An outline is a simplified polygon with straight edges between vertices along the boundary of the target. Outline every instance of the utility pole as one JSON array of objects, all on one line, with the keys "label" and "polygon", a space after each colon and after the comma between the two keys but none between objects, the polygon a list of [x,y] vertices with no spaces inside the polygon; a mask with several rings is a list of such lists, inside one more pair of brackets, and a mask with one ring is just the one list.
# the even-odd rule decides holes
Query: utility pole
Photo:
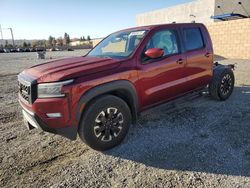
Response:
[{"label": "utility pole", "polygon": [[13,37],[13,32],[12,28],[7,28],[10,29],[11,34],[12,38],[13,47],[15,47],[14,36]]},{"label": "utility pole", "polygon": [[3,34],[1,25],[0,23],[0,28],[1,36],[1,40],[2,42],[1,41],[2,47],[4,45]]},{"label": "utility pole", "polygon": [[11,33],[12,41],[13,48],[14,46],[15,48],[15,44],[13,32],[12,28],[1,28],[1,24],[0,27],[0,28],[2,40],[3,42],[3,38],[2,29],[9,29]]}]

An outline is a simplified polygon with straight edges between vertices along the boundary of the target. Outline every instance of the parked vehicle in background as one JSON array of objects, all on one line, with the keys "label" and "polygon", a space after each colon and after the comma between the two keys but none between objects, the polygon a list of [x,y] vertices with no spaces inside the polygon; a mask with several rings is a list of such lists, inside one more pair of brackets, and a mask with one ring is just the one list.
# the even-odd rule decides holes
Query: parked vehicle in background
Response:
[{"label": "parked vehicle in background", "polygon": [[47,50],[43,47],[36,47],[35,50],[36,52],[40,52],[45,51]]},{"label": "parked vehicle in background", "polygon": [[204,25],[195,23],[187,24],[173,24],[146,26],[123,30],[110,35],[101,42],[85,56],[57,60],[32,67],[19,74],[19,100],[23,110],[23,115],[29,129],[40,128],[45,131],[61,135],[73,140],[77,138],[77,132],[84,143],[97,150],[105,150],[120,144],[128,132],[131,123],[135,123],[140,112],[194,92],[209,91],[211,97],[222,101],[228,99],[233,92],[234,82],[233,65],[224,66],[213,62],[213,55],[212,43],[208,32]]},{"label": "parked vehicle in background", "polygon": [[24,47],[23,52],[31,52],[29,48],[25,48]]},{"label": "parked vehicle in background", "polygon": [[24,52],[24,49],[22,48],[17,48],[17,52]]},{"label": "parked vehicle in background", "polygon": [[57,48],[53,48],[55,47],[52,48],[48,50],[51,51],[63,51],[61,49]]},{"label": "parked vehicle in background", "polygon": [[10,53],[10,49],[6,48],[2,49],[4,50],[4,53]]},{"label": "parked vehicle in background", "polygon": [[0,53],[4,53],[4,49],[0,48]]},{"label": "parked vehicle in background", "polygon": [[17,49],[13,48],[12,49],[11,47],[10,52],[13,53],[17,52]]},{"label": "parked vehicle in background", "polygon": [[30,52],[36,52],[36,49],[34,48],[29,48]]}]

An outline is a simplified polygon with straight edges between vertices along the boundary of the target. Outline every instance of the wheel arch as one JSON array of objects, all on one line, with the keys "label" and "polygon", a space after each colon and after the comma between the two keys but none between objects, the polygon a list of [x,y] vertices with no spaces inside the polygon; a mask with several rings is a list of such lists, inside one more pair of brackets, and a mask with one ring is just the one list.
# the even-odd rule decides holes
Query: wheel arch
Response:
[{"label": "wheel arch", "polygon": [[224,65],[217,63],[215,63],[215,65],[213,69],[213,71],[214,75],[216,72],[218,74],[226,70],[227,69],[234,70],[234,65]]},{"label": "wheel arch", "polygon": [[138,109],[138,98],[136,90],[134,86],[130,81],[124,80],[117,80],[119,81],[114,81],[98,85],[90,89],[82,95],[78,103],[77,108],[77,121],[79,126],[79,124],[81,119],[84,114],[84,112],[86,108],[90,103],[98,97],[103,95],[107,95],[107,94],[116,96],[120,98],[125,101],[128,105],[131,111],[131,112],[133,123],[137,123],[138,113],[137,115]]}]

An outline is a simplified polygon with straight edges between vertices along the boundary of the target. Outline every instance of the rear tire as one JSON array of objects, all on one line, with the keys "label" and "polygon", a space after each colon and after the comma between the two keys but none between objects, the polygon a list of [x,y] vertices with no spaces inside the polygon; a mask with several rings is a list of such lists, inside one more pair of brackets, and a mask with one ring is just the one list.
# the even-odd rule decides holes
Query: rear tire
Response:
[{"label": "rear tire", "polygon": [[96,99],[90,103],[84,113],[80,123],[78,132],[81,139],[84,142],[93,149],[103,151],[114,147],[121,143],[125,137],[129,129],[131,122],[131,112],[126,102],[119,98],[115,96],[110,95],[106,95]]},{"label": "rear tire", "polygon": [[209,92],[212,98],[223,101],[229,98],[231,95],[233,91],[234,87],[235,79],[233,71],[229,68],[224,68],[226,69],[219,69],[215,71],[214,70],[214,75],[212,81],[209,86]]}]

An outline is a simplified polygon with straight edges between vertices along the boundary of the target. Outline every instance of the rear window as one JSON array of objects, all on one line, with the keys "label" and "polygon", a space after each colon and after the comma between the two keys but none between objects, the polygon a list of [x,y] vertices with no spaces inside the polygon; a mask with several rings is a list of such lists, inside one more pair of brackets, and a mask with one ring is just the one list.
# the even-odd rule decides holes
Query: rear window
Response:
[{"label": "rear window", "polygon": [[184,40],[185,46],[187,51],[198,49],[200,49],[204,47],[204,43],[203,39],[202,34],[199,28],[186,28],[182,31],[184,31]]}]

